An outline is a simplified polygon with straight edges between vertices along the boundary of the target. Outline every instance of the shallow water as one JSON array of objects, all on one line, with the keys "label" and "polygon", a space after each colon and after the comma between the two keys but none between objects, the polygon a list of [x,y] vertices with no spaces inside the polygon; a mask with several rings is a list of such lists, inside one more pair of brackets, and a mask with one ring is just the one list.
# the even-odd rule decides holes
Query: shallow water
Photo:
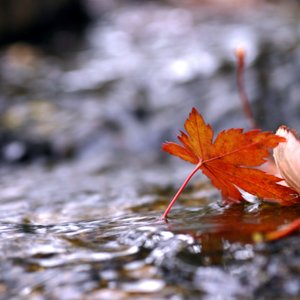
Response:
[{"label": "shallow water", "polygon": [[[254,244],[254,234],[262,234],[297,218],[300,207],[284,208],[269,204],[246,204],[224,207],[220,205],[218,193],[201,175],[180,199],[170,214],[168,223],[159,219],[174,191],[173,183],[185,173],[188,167],[175,174],[169,165],[148,168],[143,179],[133,166],[95,174],[92,167],[84,169],[75,162],[50,169],[37,167],[17,168],[0,183],[6,186],[6,190],[2,190],[1,220],[0,229],[1,243],[0,247],[1,293],[3,299],[193,299],[199,299],[200,295],[205,299],[247,299],[283,295],[293,296],[299,294],[299,280],[298,237],[294,236],[277,242]],[[126,174],[127,181],[125,185],[117,184],[123,182],[122,177]],[[104,194],[109,190],[114,192],[105,198]],[[73,180],[74,173],[77,178]]]}]

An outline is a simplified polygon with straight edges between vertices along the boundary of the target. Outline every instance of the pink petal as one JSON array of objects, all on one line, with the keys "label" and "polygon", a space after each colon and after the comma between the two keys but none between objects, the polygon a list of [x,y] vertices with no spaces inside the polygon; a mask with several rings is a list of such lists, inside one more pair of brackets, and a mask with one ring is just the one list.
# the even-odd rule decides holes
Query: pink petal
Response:
[{"label": "pink petal", "polygon": [[273,154],[276,164],[279,170],[281,175],[285,180],[289,186],[299,193],[300,193],[300,141],[295,132],[291,131],[288,127],[282,126],[277,130],[276,134],[285,138],[286,142],[281,143],[274,149]]}]

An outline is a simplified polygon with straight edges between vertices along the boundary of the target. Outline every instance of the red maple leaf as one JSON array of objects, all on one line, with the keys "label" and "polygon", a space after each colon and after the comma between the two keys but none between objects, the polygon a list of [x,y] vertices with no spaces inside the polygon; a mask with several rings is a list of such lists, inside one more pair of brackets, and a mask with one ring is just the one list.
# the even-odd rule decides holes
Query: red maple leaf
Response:
[{"label": "red maple leaf", "polygon": [[221,191],[224,201],[228,203],[240,202],[244,199],[240,189],[265,200],[275,201],[287,206],[296,202],[299,195],[292,189],[278,183],[284,179],[266,173],[261,170],[254,168],[264,163],[269,155],[269,151],[274,148],[280,143],[285,141],[285,138],[274,134],[270,132],[265,132],[258,130],[252,130],[245,132],[241,129],[230,129],[220,132],[214,141],[213,138],[214,134],[210,125],[205,123],[205,121],[194,107],[185,123],[186,133],[182,132],[178,137],[180,144],[169,142],[164,143],[162,149],[167,152],[191,163],[196,165],[174,197],[161,218],[166,218],[171,208],[193,175],[200,170],[210,179],[213,185]]}]

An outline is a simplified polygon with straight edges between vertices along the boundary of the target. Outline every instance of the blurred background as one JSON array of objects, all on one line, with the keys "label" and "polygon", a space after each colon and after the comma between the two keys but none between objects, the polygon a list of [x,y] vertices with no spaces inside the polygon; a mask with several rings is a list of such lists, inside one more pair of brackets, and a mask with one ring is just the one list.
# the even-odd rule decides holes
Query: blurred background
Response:
[{"label": "blurred background", "polygon": [[161,143],[167,139],[174,139],[192,107],[196,106],[206,119],[217,130],[230,127],[248,128],[247,120],[242,111],[235,81],[235,67],[234,48],[241,45],[246,48],[246,87],[257,122],[263,129],[274,130],[282,123],[297,129],[300,125],[300,46],[300,1],[226,0],[158,0],[154,1],[106,0],[0,0],[0,161],[6,163],[33,162],[56,162],[67,159],[106,156],[126,156],[154,162],[164,157],[160,150]]},{"label": "blurred background", "polygon": [[300,130],[300,1],[240,0],[0,0],[0,275],[0,299],[136,299],[274,299],[299,299],[300,289],[299,236],[274,243],[253,245],[253,233],[274,229],[299,217],[300,207],[285,208],[258,204],[227,207],[222,205],[220,195],[199,172],[172,209],[169,222],[157,222],[168,202],[191,169],[191,165],[160,151],[164,140],[174,140],[194,105],[217,132],[226,128],[238,127],[250,129],[237,93],[235,48],[242,45],[246,51],[245,85],[257,123],[264,130],[276,130],[281,123]]}]

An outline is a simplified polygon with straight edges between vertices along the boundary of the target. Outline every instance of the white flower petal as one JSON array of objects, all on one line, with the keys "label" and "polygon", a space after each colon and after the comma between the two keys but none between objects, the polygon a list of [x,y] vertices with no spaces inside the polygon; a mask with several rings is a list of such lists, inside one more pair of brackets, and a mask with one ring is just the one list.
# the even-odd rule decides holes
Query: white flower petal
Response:
[{"label": "white flower petal", "polygon": [[295,132],[286,127],[287,126],[282,126],[277,130],[276,134],[285,138],[286,142],[281,143],[274,149],[273,154],[276,164],[279,170],[281,175],[285,180],[289,186],[299,193],[300,193],[300,141]]}]

